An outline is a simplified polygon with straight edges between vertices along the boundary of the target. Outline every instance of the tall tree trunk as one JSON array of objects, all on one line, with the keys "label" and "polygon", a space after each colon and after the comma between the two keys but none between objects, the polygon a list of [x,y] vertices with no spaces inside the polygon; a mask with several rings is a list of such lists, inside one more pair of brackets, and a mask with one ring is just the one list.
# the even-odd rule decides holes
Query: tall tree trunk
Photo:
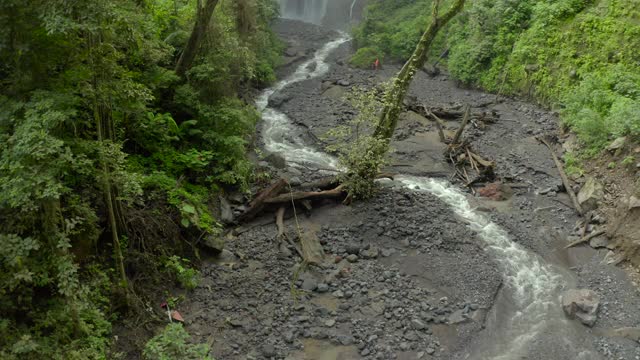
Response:
[{"label": "tall tree trunk", "polygon": [[450,9],[440,17],[438,14],[439,0],[435,0],[433,6],[431,23],[422,36],[417,46],[409,60],[407,61],[393,82],[393,86],[385,95],[385,106],[381,113],[374,135],[380,138],[390,141],[397,125],[398,119],[402,108],[402,104],[415,74],[425,64],[431,44],[438,33],[453,17],[463,9],[466,0],[456,0]]},{"label": "tall tree trunk", "polygon": [[203,8],[202,1],[198,0],[197,8],[196,21],[189,39],[176,65],[175,71],[180,76],[184,76],[185,72],[190,69],[200,47],[201,43],[214,11],[219,1],[220,0],[206,0],[206,4]]},{"label": "tall tree trunk", "polygon": [[[124,264],[124,258],[119,237],[118,222],[119,215],[115,190],[111,183],[111,173],[102,149],[99,158],[102,174],[102,188],[106,203],[109,226],[111,233],[116,268],[120,278],[120,286],[124,293],[124,299],[127,306],[130,304],[130,286],[126,274]],[[100,82],[103,77],[101,68],[99,64],[100,54],[95,54],[96,43],[100,43],[100,37],[93,34],[88,34],[88,44],[90,53],[89,57],[91,62],[93,73],[92,85],[94,93],[93,98],[93,114],[96,128],[97,140],[100,146],[104,146],[106,141],[115,139],[115,129],[111,112],[108,106],[103,103],[104,101],[100,92]]]}]

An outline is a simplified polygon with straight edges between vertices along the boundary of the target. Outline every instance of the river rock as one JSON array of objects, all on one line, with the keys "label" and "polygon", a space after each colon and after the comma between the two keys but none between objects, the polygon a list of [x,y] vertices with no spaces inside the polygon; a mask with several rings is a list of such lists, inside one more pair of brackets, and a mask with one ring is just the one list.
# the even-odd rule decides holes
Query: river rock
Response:
[{"label": "river rock", "polygon": [[607,247],[609,244],[609,242],[606,236],[602,235],[603,236],[598,236],[590,240],[589,245],[594,249]]},{"label": "river rock", "polygon": [[501,201],[508,200],[513,194],[513,190],[507,185],[497,182],[496,183],[492,183],[478,190],[478,194],[483,197],[485,197],[495,201]]},{"label": "river rock", "polygon": [[623,148],[625,145],[627,138],[625,137],[620,137],[616,139],[606,148],[609,151],[615,151]]},{"label": "river rock", "polygon": [[275,356],[276,354],[276,350],[274,345],[272,344],[264,344],[262,347],[262,353],[265,357],[269,358]]},{"label": "river rock", "polygon": [[280,169],[284,169],[286,165],[286,160],[280,155],[275,153],[271,153],[265,158],[265,162],[266,161],[276,168]]},{"label": "river rock", "polygon": [[268,103],[270,107],[277,108],[281,107],[282,105],[290,100],[291,100],[291,95],[286,93],[276,93],[270,97]]},{"label": "river rock", "polygon": [[349,254],[358,255],[360,251],[361,247],[361,246],[359,243],[355,242],[351,242],[347,244],[346,243],[345,249],[348,255]]},{"label": "river rock", "polygon": [[578,201],[585,211],[589,211],[597,209],[598,204],[604,197],[604,186],[592,177],[589,177],[586,182],[580,190],[578,194]]},{"label": "river rock", "polygon": [[306,291],[314,291],[317,287],[318,283],[317,282],[314,278],[310,277],[308,277],[303,280],[303,282],[301,288]]},{"label": "river rock", "polygon": [[587,289],[573,289],[565,292],[562,297],[562,308],[566,315],[571,319],[577,319],[585,325],[591,327],[594,325],[597,319],[597,313],[600,302],[598,295],[594,291]]},{"label": "river rock", "polygon": [[379,255],[379,251],[377,247],[372,247],[368,249],[363,251],[362,250],[361,257],[365,259],[376,259]]}]

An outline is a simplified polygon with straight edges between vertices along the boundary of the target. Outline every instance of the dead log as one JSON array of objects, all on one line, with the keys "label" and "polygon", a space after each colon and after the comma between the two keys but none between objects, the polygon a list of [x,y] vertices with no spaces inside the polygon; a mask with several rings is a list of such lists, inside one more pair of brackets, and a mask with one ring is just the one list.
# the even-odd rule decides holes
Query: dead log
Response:
[{"label": "dead log", "polygon": [[345,190],[344,185],[340,185],[334,189],[314,192],[293,192],[277,195],[264,200],[264,204],[277,204],[286,203],[294,201],[305,200],[333,199],[337,199],[345,196],[346,191]]},{"label": "dead log", "polygon": [[284,217],[286,210],[287,209],[283,206],[276,211],[276,220],[277,232],[276,239],[281,250],[287,256],[291,254],[287,247],[287,243],[293,248],[294,248],[300,257],[303,257],[303,254],[299,246],[298,246],[292,242],[285,232]]},{"label": "dead log", "polygon": [[461,125],[456,132],[451,142],[450,147],[453,146],[457,145],[467,124],[468,124],[470,117],[470,109],[469,105],[466,105],[464,113],[463,121],[462,121]]},{"label": "dead log", "polygon": [[565,249],[567,249],[583,243],[587,242],[596,237],[605,234],[606,230],[601,230],[594,232],[587,236],[579,239],[565,246]]},{"label": "dead log", "polygon": [[299,187],[302,189],[314,189],[327,190],[335,188],[339,185],[338,179],[334,176],[330,176],[313,181],[312,182],[304,183]]},{"label": "dead log", "polygon": [[549,150],[551,154],[555,164],[559,172],[566,191],[569,195],[573,204],[575,209],[580,216],[583,216],[583,210],[580,205],[577,199],[576,195],[573,191],[571,185],[565,172],[562,164],[556,155],[553,149],[547,141],[541,137],[536,138],[545,145]]},{"label": "dead log", "polygon": [[239,217],[239,221],[243,222],[251,219],[261,212],[264,207],[267,200],[276,196],[282,192],[288,184],[286,180],[281,179],[276,182],[261,192],[250,202],[249,207],[246,212]]},{"label": "dead log", "polygon": [[300,230],[299,236],[299,240],[301,245],[301,255],[306,263],[314,265],[321,265],[324,261],[324,250],[319,240],[316,235],[313,231],[309,229]]}]

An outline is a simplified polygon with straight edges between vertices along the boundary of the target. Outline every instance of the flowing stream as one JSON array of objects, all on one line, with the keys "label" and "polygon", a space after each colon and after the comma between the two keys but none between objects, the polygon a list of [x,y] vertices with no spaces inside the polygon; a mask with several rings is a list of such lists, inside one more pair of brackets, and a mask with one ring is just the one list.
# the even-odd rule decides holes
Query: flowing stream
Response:
[{"label": "flowing stream", "polygon": [[[465,194],[448,182],[429,178],[400,175],[394,182],[398,185],[414,191],[431,193],[450,206],[456,215],[463,219],[485,244],[485,248],[495,259],[501,268],[504,286],[508,299],[494,323],[487,326],[489,346],[481,346],[466,355],[466,359],[520,359],[527,346],[540,334],[551,329],[565,339],[553,341],[560,342],[564,348],[572,348],[569,333],[573,334],[575,330],[564,318],[559,305],[559,294],[561,289],[567,286],[561,272],[538,256],[512,241],[506,231],[472,208]],[[338,163],[334,157],[306,145],[299,136],[295,136],[295,127],[286,115],[268,106],[269,97],[278,91],[294,83],[322,76],[329,70],[326,60],[332,51],[350,39],[345,34],[318,50],[313,58],[300,65],[293,74],[263,92],[256,102],[261,111],[264,125],[263,136],[266,150],[282,155],[286,161],[296,166],[306,166],[319,169],[337,169]],[[582,349],[571,349],[575,359],[592,359],[592,352]]]}]

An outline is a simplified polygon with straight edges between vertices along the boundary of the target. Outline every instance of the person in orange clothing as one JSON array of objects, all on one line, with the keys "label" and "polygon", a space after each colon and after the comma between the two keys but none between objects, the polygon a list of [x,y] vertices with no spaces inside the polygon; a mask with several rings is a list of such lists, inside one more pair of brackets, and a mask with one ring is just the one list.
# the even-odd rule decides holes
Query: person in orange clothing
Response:
[{"label": "person in orange clothing", "polygon": [[379,70],[380,62],[378,58],[377,57],[374,63],[374,67],[373,65],[375,71]]}]

